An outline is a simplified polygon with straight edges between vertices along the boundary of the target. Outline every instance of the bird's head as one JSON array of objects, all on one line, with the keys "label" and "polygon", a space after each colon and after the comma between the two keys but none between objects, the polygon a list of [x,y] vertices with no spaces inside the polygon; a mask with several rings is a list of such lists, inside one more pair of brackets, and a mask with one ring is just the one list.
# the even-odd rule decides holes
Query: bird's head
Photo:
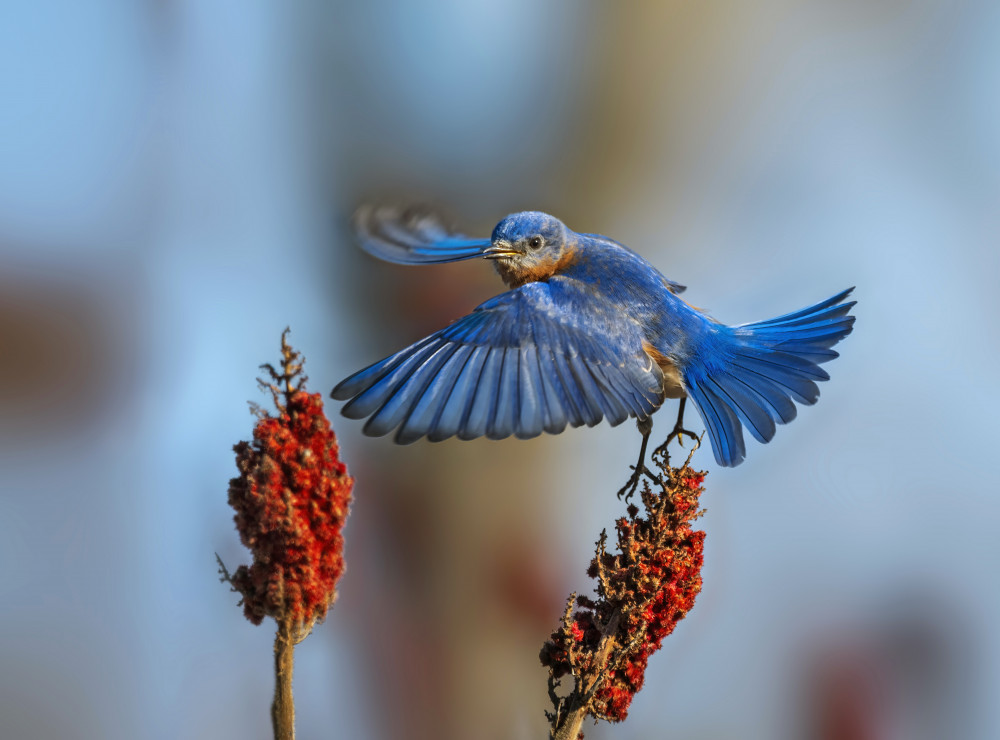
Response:
[{"label": "bird's head", "polygon": [[576,258],[575,246],[568,237],[569,231],[560,220],[545,213],[530,211],[509,215],[497,224],[492,233],[490,247],[483,251],[483,256],[494,261],[494,265],[508,287],[513,288],[527,283],[547,279],[574,262]]}]

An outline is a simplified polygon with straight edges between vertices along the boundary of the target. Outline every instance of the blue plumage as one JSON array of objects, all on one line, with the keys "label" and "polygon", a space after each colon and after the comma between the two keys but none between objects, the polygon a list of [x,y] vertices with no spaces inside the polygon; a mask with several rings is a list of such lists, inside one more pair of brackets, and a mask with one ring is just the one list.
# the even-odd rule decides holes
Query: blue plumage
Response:
[{"label": "blue plumage", "polygon": [[839,356],[831,347],[852,332],[850,289],[813,306],[769,320],[731,327],[722,325],[677,297],[685,287],[669,280],[627,247],[600,235],[574,233],[555,218],[538,212],[517,213],[499,222],[490,240],[470,239],[452,232],[432,212],[369,208],[360,210],[355,221],[365,250],[385,260],[407,264],[441,263],[481,257],[492,261],[509,289],[437,333],[347,378],[334,389],[332,397],[345,400],[344,416],[368,419],[363,431],[374,436],[396,431],[396,441],[405,445],[418,439],[531,437],[607,419],[613,426],[632,416],[643,422],[668,398],[690,398],[704,421],[718,464],[737,466],[746,456],[743,427],[761,444],[772,440],[778,426],[796,418],[796,404],[811,405],[819,398],[817,383],[830,377],[820,365]]}]

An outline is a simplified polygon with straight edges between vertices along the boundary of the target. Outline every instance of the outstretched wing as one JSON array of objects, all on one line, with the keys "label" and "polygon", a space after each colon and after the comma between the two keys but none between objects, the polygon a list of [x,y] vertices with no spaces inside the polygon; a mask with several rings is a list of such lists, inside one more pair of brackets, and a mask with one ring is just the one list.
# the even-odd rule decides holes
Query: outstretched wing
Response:
[{"label": "outstretched wing", "polygon": [[530,283],[488,301],[454,324],[345,379],[331,392],[334,399],[351,399],[341,410],[347,418],[369,418],[363,431],[370,436],[381,436],[397,428],[396,441],[404,445],[425,436],[434,442],[456,435],[463,439],[519,437],[528,439],[544,432],[559,433],[567,426],[595,425],[606,416],[613,426],[632,416],[643,418],[652,413],[663,400],[662,370],[645,354],[638,325],[622,319],[612,308],[590,303],[584,312],[567,283],[558,278],[545,282]]},{"label": "outstretched wing", "polygon": [[429,264],[451,262],[480,257],[484,249],[490,245],[490,239],[470,239],[456,232],[446,225],[440,214],[425,206],[363,205],[354,213],[353,224],[362,247],[372,255],[386,261],[403,264]]}]

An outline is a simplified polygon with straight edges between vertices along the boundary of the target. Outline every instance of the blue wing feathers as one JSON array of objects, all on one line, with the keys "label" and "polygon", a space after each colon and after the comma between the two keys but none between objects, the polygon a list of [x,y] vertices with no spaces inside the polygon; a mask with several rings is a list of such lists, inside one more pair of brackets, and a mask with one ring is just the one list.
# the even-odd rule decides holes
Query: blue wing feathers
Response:
[{"label": "blue wing feathers", "polygon": [[472,351],[472,347],[453,345],[451,354],[436,372],[416,399],[398,433],[397,441],[404,444],[414,441],[427,434],[437,425],[445,404],[458,377],[465,365]]},{"label": "blue wing feathers", "polygon": [[567,343],[564,338],[555,336],[549,330],[549,323],[529,314],[529,324],[534,346],[538,348],[538,359],[540,372],[544,382],[553,426],[564,430],[566,422],[578,427],[583,423],[581,414],[571,395],[570,388],[567,384],[568,370],[563,362],[559,361],[561,353],[557,349]]},{"label": "blue wing feathers", "polygon": [[470,353],[456,380],[449,391],[437,420],[430,430],[428,436],[431,441],[439,441],[455,435],[462,429],[471,408],[475,388],[478,383],[489,349],[481,346],[472,348]]},{"label": "blue wing feathers", "polygon": [[546,413],[544,430],[548,433],[555,434],[562,432],[569,422],[569,416],[565,392],[555,374],[555,370],[546,350],[542,349],[537,351],[538,375],[541,381]]},{"label": "blue wing feathers", "polygon": [[583,395],[583,390],[571,370],[568,357],[561,353],[552,353],[551,357],[555,371],[554,377],[565,393],[567,404],[567,411],[570,415],[570,422],[572,426],[577,427],[584,425],[592,425],[597,422],[591,421],[592,412]]},{"label": "blue wing feathers", "polygon": [[597,379],[616,400],[617,404],[625,411],[625,416],[622,421],[629,416],[643,416],[643,407],[638,401],[638,395],[628,388],[624,387],[624,380],[608,366],[602,365],[592,366],[592,371]]},{"label": "blue wing feathers", "polygon": [[401,392],[415,375],[419,373],[425,360],[441,348],[437,346],[412,356],[388,376],[374,385],[357,399],[360,402],[349,410],[352,416],[367,411],[372,406],[378,404],[363,428],[365,434],[371,436],[379,436],[387,433],[397,426],[404,418],[409,409],[409,405],[405,403],[407,397]]},{"label": "blue wing feathers", "polygon": [[614,407],[616,413],[608,415],[609,422],[613,425],[617,425],[631,416],[641,414],[641,409],[634,408],[635,401],[631,393],[627,393],[615,380],[614,373],[609,371],[609,367],[602,364],[589,366],[596,381],[601,385],[605,395]]},{"label": "blue wing feathers", "polygon": [[539,436],[543,430],[551,425],[551,417],[547,410],[547,403],[540,373],[536,349],[532,344],[522,350],[519,359],[519,421],[516,435],[523,439]]},{"label": "blue wing feathers", "polygon": [[507,348],[504,352],[501,367],[501,371],[497,394],[497,399],[487,429],[487,437],[494,439],[503,439],[513,434],[517,428],[519,408],[519,378],[518,357],[520,353],[517,348]]},{"label": "blue wing feathers", "polygon": [[504,350],[492,347],[488,352],[478,379],[476,383],[470,391],[473,395],[466,417],[463,421],[458,434],[460,439],[472,439],[486,435],[488,426],[494,412]]},{"label": "blue wing feathers", "polygon": [[[405,421],[413,408],[413,400],[420,397],[439,369],[455,350],[455,345],[442,344],[435,347],[433,351],[421,356],[421,360],[408,376],[394,386],[382,406],[373,414],[364,427],[364,432],[371,436],[380,436],[387,433]],[[402,444],[414,441],[401,434],[395,441]]]},{"label": "blue wing feathers", "polygon": [[602,412],[612,426],[616,425],[628,418],[628,410],[604,376],[600,365],[588,365],[586,369],[598,390],[598,397]]},{"label": "blue wing feathers", "polygon": [[521,406],[519,410],[520,420],[517,436],[524,439],[536,436],[555,427],[552,405],[559,402],[553,397],[552,390],[546,387],[539,352],[534,323],[529,314],[526,318],[529,332],[522,343],[519,367],[521,389],[520,394]]},{"label": "blue wing feathers", "polygon": [[359,419],[364,418],[375,412],[382,405],[397,386],[406,380],[426,355],[430,353],[436,345],[431,346],[427,343],[422,343],[399,355],[396,361],[392,362],[377,376],[369,379],[367,387],[352,400],[343,407],[342,414],[349,418]]},{"label": "blue wing feathers", "polygon": [[432,335],[397,353],[357,372],[343,381],[334,388],[331,394],[334,399],[343,400],[352,398],[365,390],[401,363],[408,357],[437,338]]},{"label": "blue wing feathers", "polygon": [[590,378],[598,389],[599,402],[604,413],[612,425],[618,424],[625,420],[630,414],[629,405],[610,377],[609,351],[601,347],[590,337],[584,336],[579,340],[580,351],[590,358],[597,359],[585,364],[585,368],[589,373]]},{"label": "blue wing feathers", "polygon": [[575,399],[581,407],[587,426],[594,426],[603,419],[602,396],[590,373],[577,353],[574,352],[567,357],[567,364],[576,387],[577,393]]},{"label": "blue wing feathers", "polygon": [[413,375],[406,385],[400,387],[399,393],[404,396],[402,403],[401,417],[395,439],[398,444],[410,444],[426,434],[427,429],[439,410],[442,398],[439,393],[435,392],[436,381],[447,368],[457,348],[453,346],[444,348],[417,371]]},{"label": "blue wing feathers", "polygon": [[562,430],[568,424],[577,427],[583,423],[581,414],[578,410],[563,380],[563,370],[559,363],[555,354],[540,343],[538,355],[540,370],[546,390],[550,412],[553,417],[553,425]]},{"label": "blue wing feathers", "polygon": [[402,208],[391,205],[363,206],[354,214],[353,222],[360,244],[365,250],[374,256],[387,261],[402,264],[436,264],[478,258],[490,243],[489,239],[469,239],[456,233],[445,225],[440,215],[427,208]]}]

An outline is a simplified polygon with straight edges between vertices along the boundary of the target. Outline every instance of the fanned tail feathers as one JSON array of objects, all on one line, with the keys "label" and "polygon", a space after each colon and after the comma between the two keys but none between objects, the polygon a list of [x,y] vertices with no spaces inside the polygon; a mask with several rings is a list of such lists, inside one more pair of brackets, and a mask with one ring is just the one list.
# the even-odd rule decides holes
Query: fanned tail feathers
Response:
[{"label": "fanned tail feathers", "polygon": [[811,307],[769,320],[727,328],[718,335],[719,351],[710,353],[715,362],[690,362],[684,370],[684,383],[689,395],[702,415],[718,464],[730,467],[741,463],[746,453],[741,426],[745,426],[759,442],[766,443],[773,438],[777,424],[785,424],[796,418],[796,404],[813,405],[819,397],[818,381],[829,380],[829,374],[819,366],[839,356],[831,347],[852,332],[855,317],[848,314],[857,301],[843,302],[853,292],[851,288]]}]

